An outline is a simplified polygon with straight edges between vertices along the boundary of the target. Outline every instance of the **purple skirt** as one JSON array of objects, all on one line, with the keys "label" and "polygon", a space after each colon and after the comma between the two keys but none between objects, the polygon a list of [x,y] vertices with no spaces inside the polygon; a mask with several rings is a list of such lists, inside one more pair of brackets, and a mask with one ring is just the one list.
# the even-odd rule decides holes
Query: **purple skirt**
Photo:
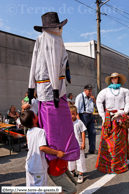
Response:
[{"label": "purple skirt", "polygon": [[[65,155],[62,159],[69,161],[74,161],[79,159],[80,157],[80,149],[74,133],[73,124],[70,111],[68,105],[66,97],[66,95],[65,95],[59,99],[59,108],[55,108],[54,103],[54,101],[50,101],[44,102],[39,101],[39,109],[38,113],[39,121],[39,127],[45,129],[47,137],[47,142],[49,147],[54,149],[56,150],[60,150],[66,153],[65,154]],[[46,158],[47,156],[48,160],[52,160],[57,158],[57,156],[49,154],[46,154]]]}]

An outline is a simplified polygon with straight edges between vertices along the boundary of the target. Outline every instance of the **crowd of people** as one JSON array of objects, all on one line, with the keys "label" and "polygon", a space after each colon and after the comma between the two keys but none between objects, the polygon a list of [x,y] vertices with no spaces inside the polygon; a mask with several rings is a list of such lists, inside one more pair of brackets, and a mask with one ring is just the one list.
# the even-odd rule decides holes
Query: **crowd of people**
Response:
[{"label": "crowd of people", "polygon": [[[51,148],[47,147],[45,131],[37,127],[39,126],[37,116],[29,110],[22,113],[21,118],[21,123],[28,128],[35,128],[32,135],[31,129],[27,132],[28,146],[30,151],[26,161],[26,170],[28,170],[28,160],[33,154],[33,160],[31,166],[29,163],[29,167],[32,168],[29,172],[33,173],[31,175],[27,173],[27,182],[33,177],[29,176],[35,176],[40,173],[42,178],[40,183],[42,186],[42,181],[45,179],[46,175],[42,175],[43,169],[39,169],[34,175],[33,167],[36,163],[36,157],[42,155],[42,158],[39,158],[41,163],[46,159],[44,153],[53,154],[60,158],[61,163],[54,165],[53,163],[49,168],[46,163],[46,173],[48,167],[48,173],[50,177],[56,185],[63,185],[64,189],[67,184],[68,193],[76,193],[76,187],[70,182],[66,182],[67,179],[63,180],[62,174],[66,173],[68,169],[73,177],[77,176],[76,174],[76,170],[79,172],[78,175],[77,183],[83,183],[83,173],[86,172],[85,157],[85,135],[86,129],[88,133],[89,145],[89,154],[98,154],[96,165],[96,168],[102,172],[107,173],[120,173],[124,172],[128,170],[127,159],[127,138],[128,134],[127,129],[123,128],[118,125],[118,120],[120,116],[125,113],[126,115],[129,111],[129,93],[128,89],[120,87],[125,83],[126,79],[124,75],[115,73],[105,79],[105,81],[108,86],[107,88],[102,90],[98,95],[96,100],[92,93],[93,88],[91,84],[85,85],[82,93],[78,94],[74,102],[72,93],[68,94],[68,98],[66,98],[71,100],[71,104],[69,104],[69,100],[67,100],[68,105],[70,110],[75,136],[78,142],[80,149],[80,156],[78,160],[66,162],[65,160],[65,165],[61,158],[65,156],[65,152],[59,152]],[[96,136],[94,124],[94,118],[93,116],[94,108],[97,108],[100,116],[102,117],[102,131],[99,149],[97,153],[95,139],[96,141]],[[61,172],[53,172],[56,165],[60,168]],[[35,150],[32,149],[32,144],[36,144]],[[30,120],[35,122],[28,125]],[[59,182],[58,180],[58,176],[62,176]],[[29,120],[24,122],[24,117]],[[105,100],[105,107],[102,105]],[[44,142],[41,134],[42,134],[43,132]],[[42,164],[40,167],[43,168]],[[31,184],[27,183],[28,186]],[[29,119],[29,117],[34,119]],[[52,163],[50,161],[48,164]],[[62,164],[64,166],[59,166]],[[47,185],[47,182],[44,184]],[[71,95],[71,99],[69,98]],[[40,136],[38,135],[40,132]],[[38,144],[35,142],[39,142]],[[73,183],[76,184],[76,182]]]}]

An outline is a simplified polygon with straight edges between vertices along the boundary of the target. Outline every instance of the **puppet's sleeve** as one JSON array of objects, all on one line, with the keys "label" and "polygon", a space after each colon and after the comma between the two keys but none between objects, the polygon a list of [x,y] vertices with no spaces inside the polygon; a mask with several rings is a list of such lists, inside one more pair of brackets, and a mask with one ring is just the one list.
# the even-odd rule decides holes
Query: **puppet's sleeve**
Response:
[{"label": "puppet's sleeve", "polygon": [[34,46],[32,58],[31,67],[30,72],[29,83],[29,87],[27,88],[35,88],[36,83],[35,78],[35,74],[36,64],[37,58],[38,44],[38,40],[37,38],[35,45]]},{"label": "puppet's sleeve", "polygon": [[105,101],[106,89],[104,89],[100,91],[97,97],[96,102],[97,107],[99,115],[102,117],[103,120],[105,116],[104,106],[103,108],[103,102]]},{"label": "puppet's sleeve", "polygon": [[125,90],[124,93],[125,94],[124,97],[125,104],[124,111],[127,115],[129,111],[129,90],[127,89],[123,89]]},{"label": "puppet's sleeve", "polygon": [[71,84],[71,77],[70,72],[69,63],[67,59],[66,68],[66,77],[67,81]]}]

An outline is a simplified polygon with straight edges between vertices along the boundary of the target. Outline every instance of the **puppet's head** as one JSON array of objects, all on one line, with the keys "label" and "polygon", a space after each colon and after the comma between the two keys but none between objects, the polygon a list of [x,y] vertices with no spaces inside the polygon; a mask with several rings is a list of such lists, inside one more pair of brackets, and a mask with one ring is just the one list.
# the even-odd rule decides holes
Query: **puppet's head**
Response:
[{"label": "puppet's head", "polygon": [[57,28],[57,27],[61,28],[62,27],[66,24],[68,20],[66,18],[64,21],[60,22],[59,19],[58,14],[55,12],[49,12],[45,13],[45,14],[41,16],[42,24],[42,26],[34,26],[34,29],[39,32],[42,32],[42,29],[53,28]]}]

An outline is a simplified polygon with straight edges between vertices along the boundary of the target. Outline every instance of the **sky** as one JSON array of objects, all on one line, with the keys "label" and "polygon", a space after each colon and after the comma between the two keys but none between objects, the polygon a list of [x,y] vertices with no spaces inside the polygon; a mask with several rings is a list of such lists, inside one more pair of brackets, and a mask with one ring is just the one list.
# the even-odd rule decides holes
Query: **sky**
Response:
[{"label": "sky", "polygon": [[[60,20],[60,22],[67,18],[68,22],[63,28],[63,34],[62,34],[64,42],[87,42],[93,40],[97,40],[97,32],[96,9],[96,5],[95,0],[78,0],[81,2],[89,6],[88,7],[74,0],[0,0],[0,30],[14,34],[37,40],[35,39],[41,34],[35,31],[33,27],[35,26],[42,26],[41,15],[45,14],[44,13],[52,11],[57,12]],[[126,55],[129,56],[129,0],[109,0],[105,5],[101,6],[101,43]],[[126,12],[127,14],[123,13]]]}]

